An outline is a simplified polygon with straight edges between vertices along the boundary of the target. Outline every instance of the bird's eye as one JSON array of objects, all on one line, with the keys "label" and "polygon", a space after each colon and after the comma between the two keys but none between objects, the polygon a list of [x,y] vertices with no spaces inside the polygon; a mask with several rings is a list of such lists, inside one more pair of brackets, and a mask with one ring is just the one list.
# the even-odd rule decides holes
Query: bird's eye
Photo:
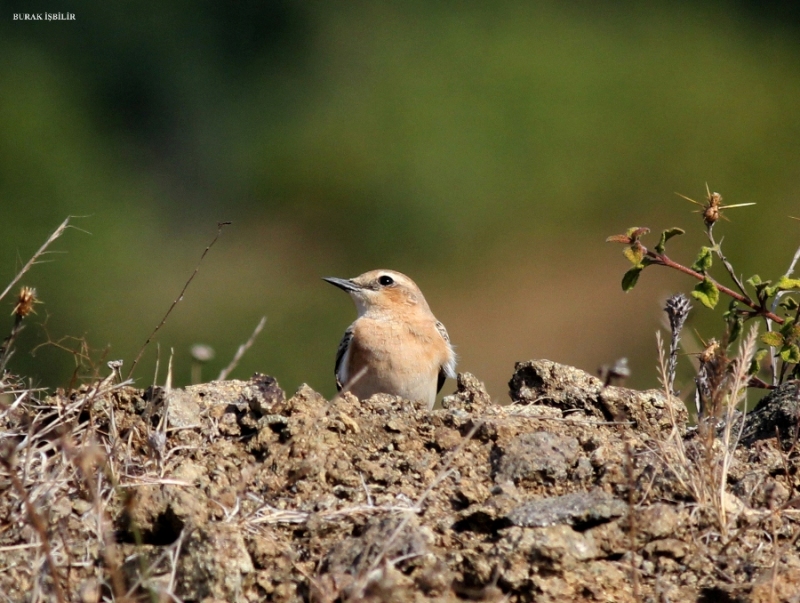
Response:
[{"label": "bird's eye", "polygon": [[384,286],[388,286],[394,284],[394,280],[388,275],[384,275],[379,277],[378,281],[380,285]]}]

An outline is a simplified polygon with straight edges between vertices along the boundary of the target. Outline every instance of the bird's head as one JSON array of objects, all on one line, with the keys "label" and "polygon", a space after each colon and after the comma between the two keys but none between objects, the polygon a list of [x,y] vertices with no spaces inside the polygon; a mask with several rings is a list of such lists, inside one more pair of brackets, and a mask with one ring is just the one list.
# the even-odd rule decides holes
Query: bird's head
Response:
[{"label": "bird's head", "polygon": [[329,277],[322,279],[349,293],[356,305],[359,317],[368,314],[379,314],[395,312],[414,307],[422,308],[429,311],[428,305],[418,286],[408,277],[398,272],[390,270],[373,270],[351,279],[345,279]]}]

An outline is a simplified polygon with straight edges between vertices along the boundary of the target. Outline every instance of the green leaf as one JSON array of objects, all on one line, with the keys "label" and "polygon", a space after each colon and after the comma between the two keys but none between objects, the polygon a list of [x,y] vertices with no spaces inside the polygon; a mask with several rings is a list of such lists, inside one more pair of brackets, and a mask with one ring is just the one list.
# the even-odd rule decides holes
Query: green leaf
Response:
[{"label": "green leaf", "polygon": [[751,277],[745,282],[754,288],[755,288],[762,283],[760,276],[756,274]]},{"label": "green leaf", "polygon": [[780,277],[775,286],[776,290],[781,290],[800,289],[800,279],[793,279],[788,277],[784,275]]},{"label": "green leaf", "polygon": [[758,299],[763,302],[766,298],[764,294],[764,290],[771,284],[771,280],[763,281],[762,280],[759,275],[754,275],[745,282],[755,289]]},{"label": "green leaf", "polygon": [[623,253],[628,260],[636,267],[641,266],[642,260],[644,256],[644,250],[642,246],[637,242],[623,250]]},{"label": "green leaf", "polygon": [[790,312],[795,311],[798,307],[798,302],[794,298],[790,296],[785,296],[779,306],[784,308]]},{"label": "green leaf", "polygon": [[785,322],[781,326],[779,330],[783,336],[786,341],[791,338],[793,334],[794,322],[794,318],[787,318]]},{"label": "green leaf", "polygon": [[697,285],[691,293],[694,298],[699,300],[704,305],[713,310],[719,301],[719,291],[716,285],[710,280],[707,278]]},{"label": "green leaf", "polygon": [[785,276],[781,276],[774,286],[766,288],[765,290],[767,297],[771,297],[780,291],[795,289],[800,287],[800,279],[792,279]]},{"label": "green leaf", "polygon": [[682,228],[674,227],[669,229],[662,231],[660,240],[655,249],[658,254],[664,254],[666,242],[671,238],[675,236],[684,234],[685,232]]},{"label": "green leaf", "polygon": [[768,350],[762,349],[756,352],[753,356],[750,363],[748,370],[748,375],[754,375],[758,373],[760,369],[760,363],[763,358],[768,354]]},{"label": "green leaf", "polygon": [[775,293],[771,292],[770,289],[771,280],[766,280],[755,286],[756,291],[758,299],[763,302],[764,302]]},{"label": "green leaf", "polygon": [[625,273],[622,280],[622,287],[623,291],[627,292],[634,288],[638,280],[640,274],[644,267],[642,266],[634,266]]},{"label": "green leaf", "polygon": [[784,337],[779,332],[773,331],[764,332],[760,337],[761,342],[768,346],[773,347],[778,347],[783,345],[784,341]]},{"label": "green leaf", "polygon": [[781,358],[784,362],[791,363],[795,364],[800,363],[800,348],[794,344],[790,344],[782,349],[779,354]]},{"label": "green leaf", "polygon": [[738,307],[737,300],[732,299],[729,304],[728,308],[722,316],[727,320],[729,320],[736,316],[738,312],[737,311]]},{"label": "green leaf", "polygon": [[728,318],[727,322],[728,322],[729,335],[728,336],[728,345],[732,344],[738,339],[741,334],[743,327],[743,320],[742,316],[738,314],[734,314]]},{"label": "green leaf", "polygon": [[704,273],[712,266],[713,250],[708,247],[702,247],[698,256],[691,268],[696,271]]},{"label": "green leaf", "polygon": [[735,342],[741,335],[744,320],[742,315],[738,308],[737,300],[732,299],[729,304],[728,308],[723,315],[728,331],[728,336],[727,341],[729,346],[730,345]]}]

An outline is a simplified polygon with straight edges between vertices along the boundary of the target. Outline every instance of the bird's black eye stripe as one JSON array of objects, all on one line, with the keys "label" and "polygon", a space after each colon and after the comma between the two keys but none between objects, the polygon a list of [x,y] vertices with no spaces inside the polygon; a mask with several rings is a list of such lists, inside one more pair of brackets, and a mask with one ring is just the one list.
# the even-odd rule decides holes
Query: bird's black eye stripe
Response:
[{"label": "bird's black eye stripe", "polygon": [[380,285],[384,286],[388,286],[394,284],[394,280],[389,276],[387,275],[383,275],[379,277],[378,281]]}]

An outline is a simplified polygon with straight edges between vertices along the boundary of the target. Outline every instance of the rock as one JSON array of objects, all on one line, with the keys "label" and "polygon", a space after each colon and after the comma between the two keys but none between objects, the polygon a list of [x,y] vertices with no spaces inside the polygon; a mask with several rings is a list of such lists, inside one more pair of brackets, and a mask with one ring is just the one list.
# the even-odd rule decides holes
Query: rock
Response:
[{"label": "rock", "polygon": [[182,428],[190,427],[198,423],[200,414],[203,407],[200,398],[195,392],[191,392],[187,390],[172,390],[167,396],[169,403],[169,426],[173,427]]},{"label": "rock", "polygon": [[587,537],[566,525],[555,525],[547,527],[531,528],[520,528],[516,527],[507,529],[497,548],[498,553],[502,555],[509,555],[512,549],[515,556],[520,555],[530,564],[540,570],[545,568],[551,571],[562,571],[571,569],[584,562],[602,556],[600,551],[591,537]]},{"label": "rock", "polygon": [[547,481],[552,482],[566,479],[568,470],[575,464],[580,448],[577,439],[544,431],[539,431],[518,436],[501,449],[498,446],[499,456],[495,464],[495,482],[512,481],[516,484],[528,481]]},{"label": "rock", "polygon": [[[335,575],[348,574],[352,576],[361,576],[381,565],[382,560],[390,562],[402,558],[412,558],[423,554],[426,550],[427,544],[416,517],[412,516],[400,517],[371,518],[358,536],[346,538],[335,544],[322,560],[321,572]],[[404,566],[407,562],[401,562],[400,567]]]},{"label": "rock", "polygon": [[[457,393],[446,397],[445,410],[428,411],[426,405],[383,394],[361,401],[346,393],[329,401],[306,385],[287,400],[271,377],[201,384],[166,394],[121,388],[100,395],[91,386],[45,398],[34,391],[6,398],[9,407],[0,409],[0,516],[6,518],[0,536],[0,591],[11,601],[25,601],[33,591],[50,597],[57,578],[71,600],[105,598],[121,598],[129,589],[136,599],[294,603],[300,601],[441,602],[472,600],[616,602],[726,600],[763,600],[792,601],[798,558],[791,541],[798,528],[794,502],[800,489],[800,456],[783,451],[772,436],[727,456],[728,484],[722,491],[716,481],[726,449],[717,438],[707,450],[698,434],[680,441],[683,410],[654,393],[606,387],[584,372],[541,360],[520,364],[512,382],[515,405],[492,404],[478,380],[462,373]],[[168,401],[172,408],[156,454],[149,442]],[[43,558],[41,530],[45,530],[53,551],[53,569]],[[721,527],[716,500],[722,501],[728,524]],[[32,521],[26,499],[43,522]],[[777,559],[779,572],[774,580],[770,570]]]},{"label": "rock", "polygon": [[626,514],[628,510],[628,505],[622,501],[600,490],[594,490],[590,492],[581,492],[527,502],[515,508],[507,515],[507,519],[515,526],[528,527],[539,527],[564,524],[582,529],[610,521]]},{"label": "rock", "polygon": [[[226,601],[234,601],[241,600],[245,576],[255,570],[239,527],[233,524],[212,523],[192,530],[186,538],[178,564],[176,593],[182,600],[198,600],[210,598]],[[219,564],[219,559],[226,559],[224,564]]]},{"label": "rock", "polygon": [[[509,384],[512,404],[539,404],[556,407],[563,411],[581,411],[584,415],[600,421],[617,422],[632,422],[632,428],[645,430],[650,433],[663,433],[671,431],[674,423],[682,432],[688,417],[687,409],[677,397],[668,399],[658,390],[639,391],[615,386],[604,387],[600,380],[579,369],[546,360],[533,360],[516,364],[514,374]],[[574,412],[569,416],[576,417]]]},{"label": "rock", "polygon": [[509,383],[512,404],[542,404],[568,410],[581,409],[590,415],[605,418],[595,412],[596,410],[590,400],[596,399],[603,385],[600,380],[579,369],[560,364],[547,360],[533,360],[525,362],[517,362],[514,373]]},{"label": "rock", "polygon": [[664,538],[676,534],[682,519],[681,514],[676,510],[674,506],[664,503],[656,503],[636,510],[636,528],[638,533],[644,536],[647,540]]},{"label": "rock", "polygon": [[644,548],[644,552],[650,556],[668,556],[674,559],[679,560],[686,556],[690,549],[689,545],[685,542],[677,539],[669,538],[658,540],[648,543]]},{"label": "rock", "polygon": [[761,399],[755,408],[745,416],[745,422],[740,442],[740,446],[749,447],[758,440],[769,439],[775,439],[778,433],[785,447],[791,446],[796,437],[797,430],[800,419],[800,381],[790,381],[780,386]]},{"label": "rock", "polygon": [[276,379],[272,377],[258,373],[256,373],[243,389],[241,395],[243,399],[247,401],[251,409],[259,416],[280,414],[282,406],[286,400],[284,391],[280,387]]},{"label": "rock", "polygon": [[491,399],[483,383],[470,373],[466,372],[464,373],[459,373],[457,377],[457,391],[451,395],[443,397],[441,402],[442,408],[447,410],[456,409],[462,409],[472,412],[478,412],[492,404]]},{"label": "rock", "polygon": [[[782,567],[774,569],[770,567],[761,573],[757,579],[749,600],[753,603],[800,603],[800,566],[787,567],[782,563]],[[797,563],[796,555],[793,560]]]}]

